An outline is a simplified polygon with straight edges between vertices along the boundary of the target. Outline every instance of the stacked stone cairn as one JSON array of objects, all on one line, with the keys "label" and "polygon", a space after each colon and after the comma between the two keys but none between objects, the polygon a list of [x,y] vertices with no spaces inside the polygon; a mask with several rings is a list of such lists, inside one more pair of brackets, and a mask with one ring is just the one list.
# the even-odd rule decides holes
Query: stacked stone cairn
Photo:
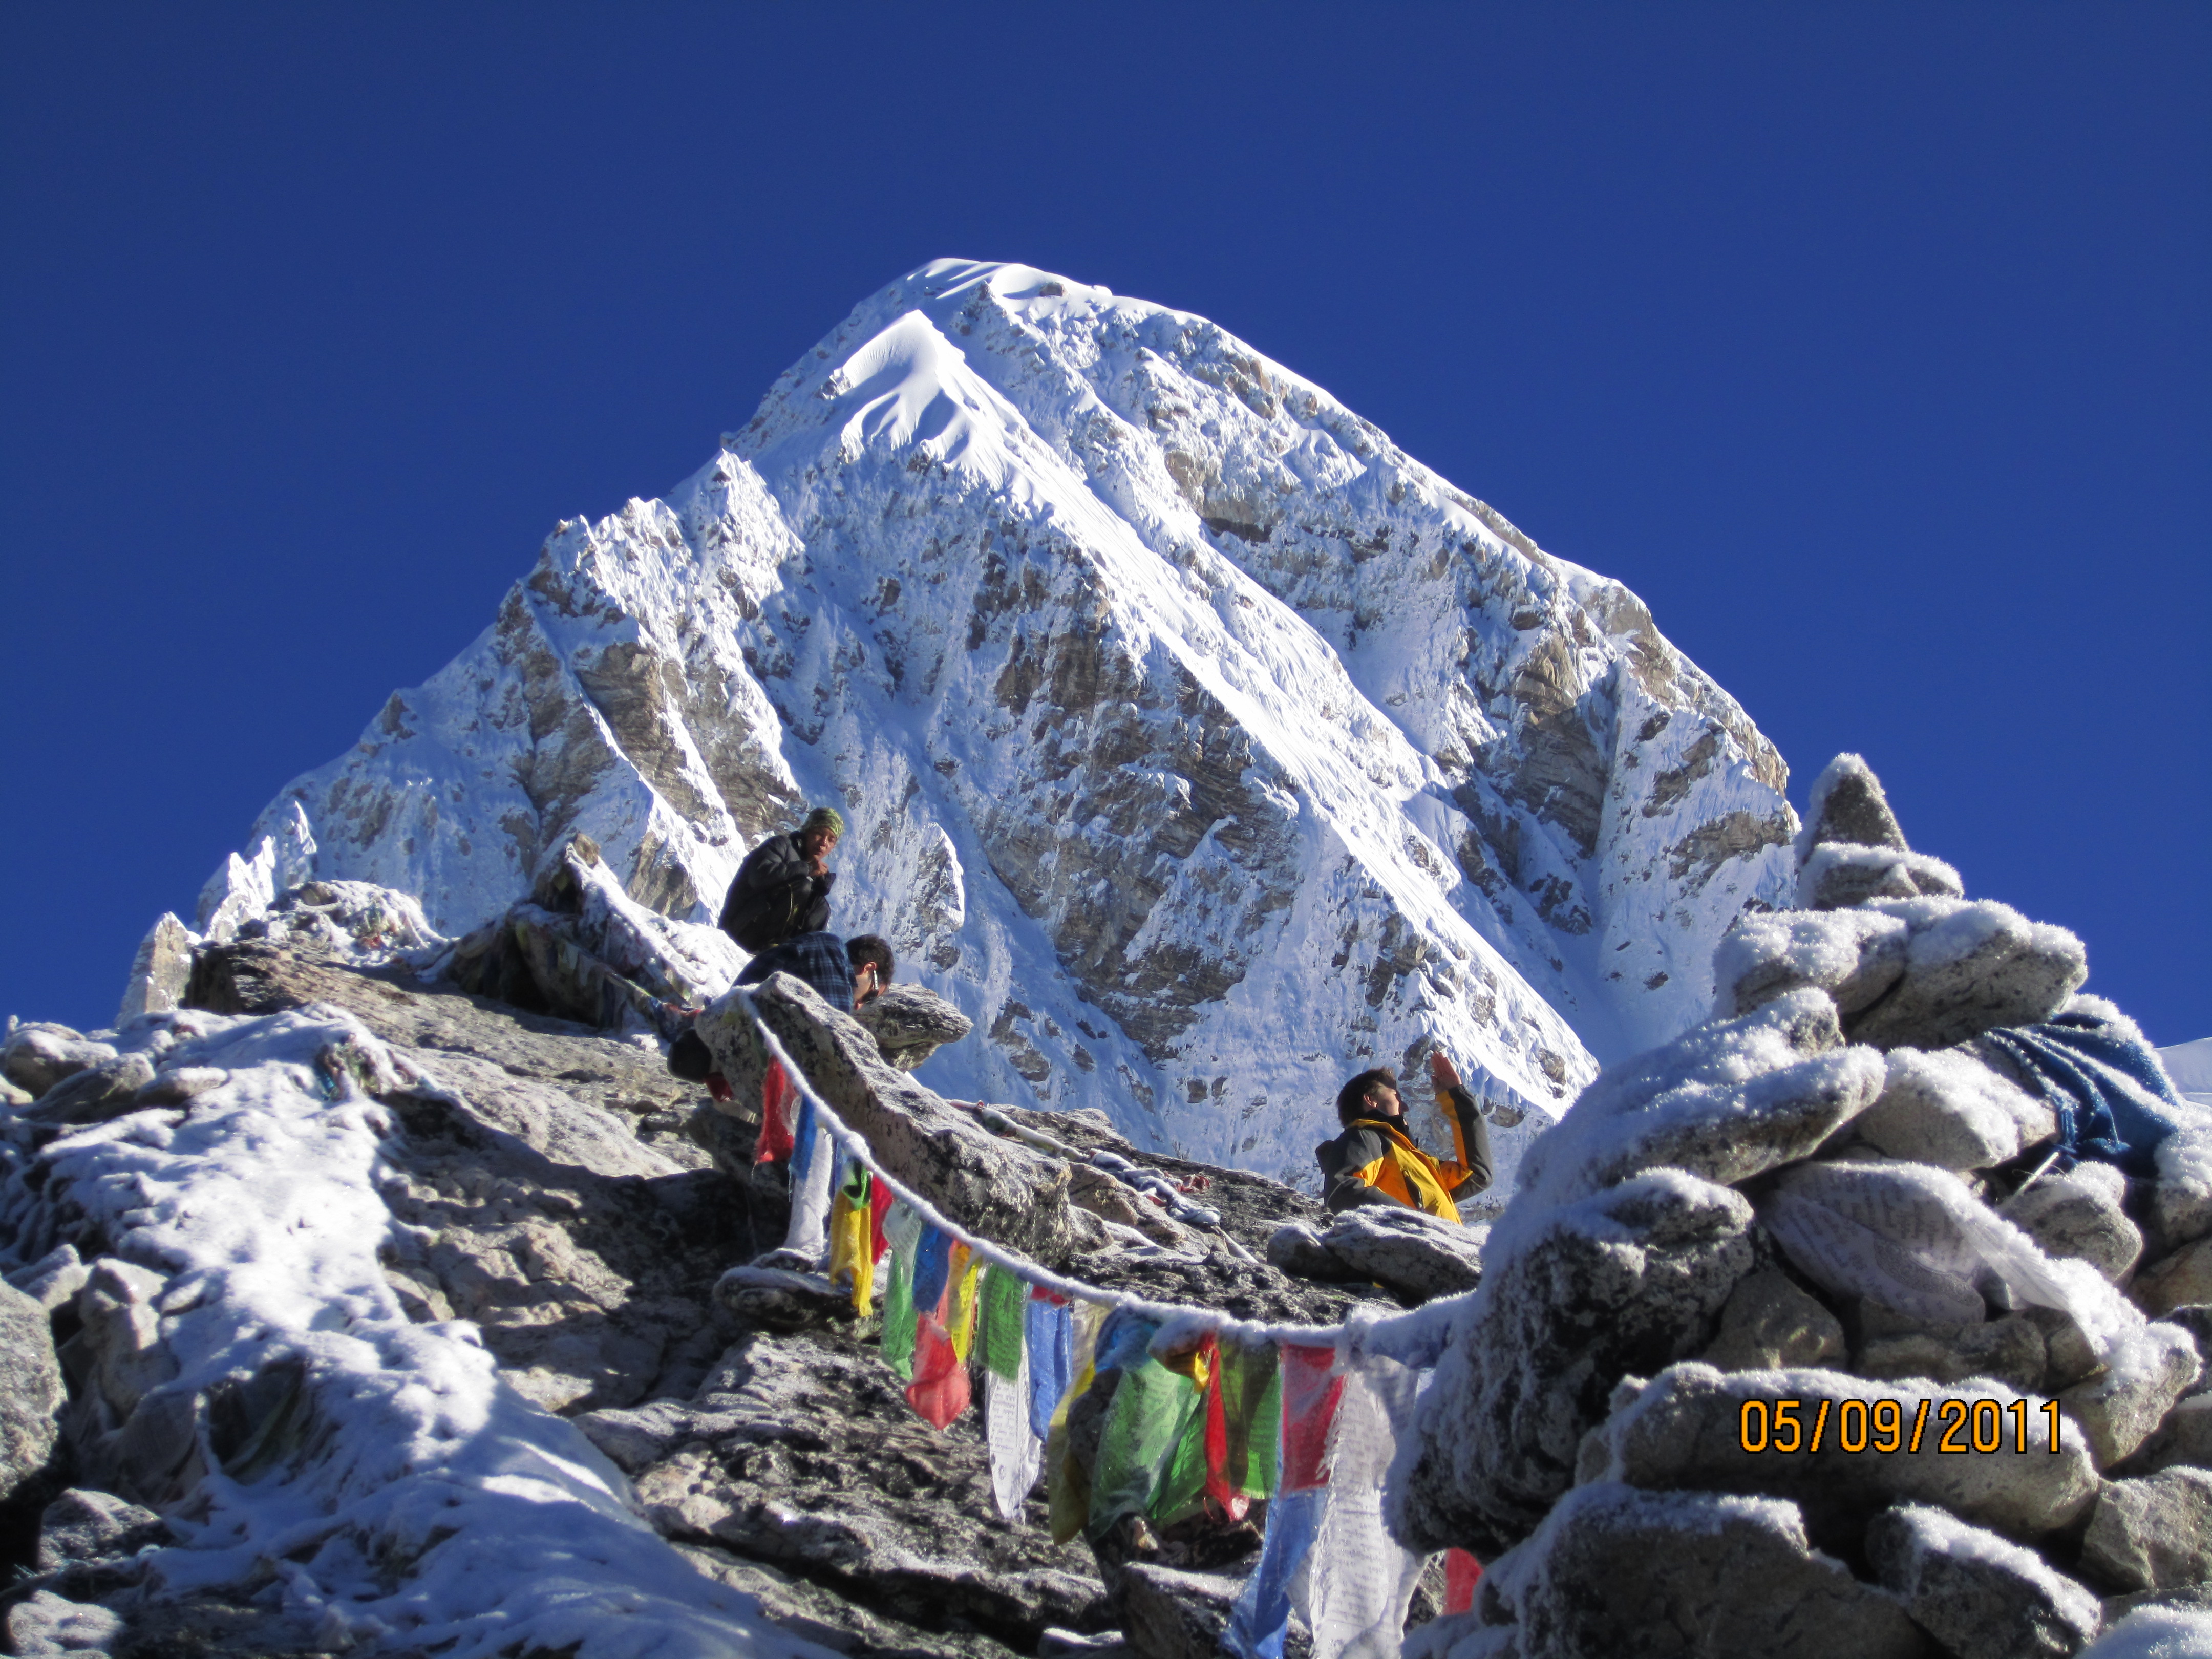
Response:
[{"label": "stacked stone cairn", "polygon": [[2059,1121],[2034,1085],[1984,1034],[2083,1011],[2129,1029],[2110,1006],[2075,995],[2087,974],[2080,941],[1993,902],[1968,901],[1951,867],[1910,850],[1872,771],[1844,755],[1817,781],[1797,847],[1799,909],[1746,916],[1717,951],[1715,1017],[1668,1044],[1607,1070],[1527,1156],[1518,1191],[1488,1239],[1482,1287],[1467,1305],[1391,1475],[1389,1521],[1410,1549],[1468,1548],[1489,1565],[1474,1608],[1415,1632],[1406,1652],[1440,1659],[1592,1659],[1687,1654],[1741,1659],[1991,1659],[2080,1653],[2119,1618],[2179,1620],[2212,1589],[2212,1395],[2199,1354],[2212,1322],[2212,1134],[2191,1120],[2160,1149],[2157,1177],[2130,1179],[2111,1164],[2051,1159]]}]

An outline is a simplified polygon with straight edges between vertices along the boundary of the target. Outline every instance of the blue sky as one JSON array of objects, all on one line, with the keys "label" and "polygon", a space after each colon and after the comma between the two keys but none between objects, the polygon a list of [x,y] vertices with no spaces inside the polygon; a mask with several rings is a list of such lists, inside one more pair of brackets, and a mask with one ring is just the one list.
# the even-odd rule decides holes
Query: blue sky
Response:
[{"label": "blue sky", "polygon": [[2167,1044],[2212,1033],[2212,10],[2197,4],[896,7],[23,4],[0,10],[0,422],[8,635],[0,667],[9,787],[0,818],[0,1013],[105,1024],[139,934],[197,889],[283,782],[349,746],[392,689],[422,680],[483,627],[555,520],[658,492],[700,465],[791,361],[882,283],[933,256],[1018,259],[1207,315],[1334,392],[1554,551],[1626,582],[1782,748],[1802,792],[1837,750],[1869,757],[1916,845],[1959,866],[1970,889],[2081,933],[2100,989]]}]

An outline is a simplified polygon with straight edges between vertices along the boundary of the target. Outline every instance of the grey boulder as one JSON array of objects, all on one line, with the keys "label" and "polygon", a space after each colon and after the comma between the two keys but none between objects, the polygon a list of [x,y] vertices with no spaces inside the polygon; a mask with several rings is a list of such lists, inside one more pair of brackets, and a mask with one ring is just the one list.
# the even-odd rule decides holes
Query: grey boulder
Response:
[{"label": "grey boulder", "polygon": [[58,1416],[65,1397],[63,1376],[52,1338],[47,1311],[40,1303],[10,1285],[0,1285],[0,1498],[8,1498],[43,1473],[52,1453],[58,1433]]},{"label": "grey boulder", "polygon": [[951,1003],[917,983],[892,984],[855,1012],[854,1018],[873,1035],[883,1058],[899,1071],[912,1072],[942,1045],[964,1038],[973,1023]]},{"label": "grey boulder", "polygon": [[1269,1238],[1268,1260],[1286,1273],[1310,1268],[1304,1275],[1328,1281],[1373,1280],[1413,1303],[1471,1290],[1481,1280],[1483,1228],[1472,1228],[1401,1206],[1370,1204],[1345,1211],[1322,1231],[1299,1222],[1287,1224]]},{"label": "grey boulder", "polygon": [[1490,1261],[1484,1285],[1462,1314],[1420,1404],[1385,1501],[1391,1529],[1407,1547],[1425,1553],[1458,1545],[1486,1559],[1528,1535],[1571,1483],[1583,1436],[1605,1417],[1615,1381],[1626,1373],[1648,1374],[1711,1343],[1728,1297],[1756,1264],[1751,1206],[1739,1194],[1674,1170],[1636,1178],[1552,1214],[1505,1259]]},{"label": "grey boulder", "polygon": [[1240,1580],[1212,1574],[1179,1571],[1138,1562],[1122,1567],[1120,1576],[1121,1608],[1127,1650],[1138,1659],[1212,1659],[1224,1650],[1223,1640],[1236,1600],[1243,1587]]},{"label": "grey boulder", "polygon": [[1722,1370],[1765,1370],[1779,1367],[1816,1366],[1844,1355],[1846,1340],[1840,1322],[1822,1303],[1802,1290],[1779,1267],[1764,1267],[1738,1283],[1721,1310],[1719,1334],[1699,1358]]},{"label": "grey boulder", "polygon": [[1956,1171],[1993,1168],[2056,1130],[2051,1110],[1965,1050],[1949,1049],[1929,1052],[1902,1046],[1888,1052],[1881,1095],[1853,1122],[1856,1135],[1887,1155]]},{"label": "grey boulder", "polygon": [[172,1534],[166,1522],[152,1510],[106,1492],[70,1488],[50,1503],[40,1516],[36,1564],[42,1573],[58,1571],[73,1563],[90,1562],[136,1553],[139,1548],[170,1542]]},{"label": "grey boulder", "polygon": [[2109,1281],[2119,1282],[2136,1267],[2143,1252],[2143,1236],[2123,1209],[2126,1179],[2114,1165],[2091,1160],[2064,1174],[2048,1174],[2001,1204],[1998,1212],[2031,1237],[2047,1256],[2085,1260]]},{"label": "grey boulder", "polygon": [[2096,1637],[2103,1616],[2100,1600],[2091,1591],[2052,1570],[2035,1553],[1937,1510],[1907,1504],[1883,1512],[1867,1528],[1866,1553],[1881,1583],[1954,1659],[2069,1659]]},{"label": "grey boulder", "polygon": [[1895,1601],[1855,1579],[1840,1563],[1814,1552],[1795,1506],[1775,1499],[1717,1494],[1658,1493],[1606,1482],[1578,1488],[1562,1500],[1524,1551],[1528,1559],[1517,1574],[1516,1651],[1529,1659],[1919,1659],[1929,1646]]},{"label": "grey boulder", "polygon": [[1844,1022],[1851,1039],[1885,1049],[1904,1045],[1929,1049],[1951,1046],[1996,1028],[2034,1024],[2054,1015],[2087,977],[2086,952],[2079,939],[2062,927],[2029,921],[2010,908],[1992,902],[1927,897],[1873,902],[1863,914],[1887,915],[1905,921],[1909,930],[1904,974],[1879,1000]]},{"label": "grey boulder", "polygon": [[2212,1579],[2212,1471],[2179,1465],[2136,1479],[2111,1481],[2100,1493],[2082,1540],[2082,1562],[2123,1590],[2164,1589]]}]

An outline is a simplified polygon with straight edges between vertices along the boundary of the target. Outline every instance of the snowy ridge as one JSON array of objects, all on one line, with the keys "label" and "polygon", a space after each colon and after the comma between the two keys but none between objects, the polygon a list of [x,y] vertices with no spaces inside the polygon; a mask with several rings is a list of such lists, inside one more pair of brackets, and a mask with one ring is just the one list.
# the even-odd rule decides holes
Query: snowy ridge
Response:
[{"label": "snowy ridge", "polygon": [[1416,1066],[1432,1042],[1485,1074],[1498,1105],[1501,1192],[1527,1139],[1609,1059],[1668,1036],[1704,1015],[1714,942],[1742,909],[1786,904],[1793,880],[1783,763],[1733,701],[1668,644],[1627,590],[1553,557],[1314,386],[1200,319],[1018,266],[938,261],[869,299],[779,380],[750,423],[667,497],[559,527],[489,629],[424,686],[394,695],[353,751],[287,787],[253,832],[288,868],[313,842],[312,872],[417,893],[431,925],[455,934],[503,910],[570,830],[589,832],[636,900],[681,921],[707,925],[744,850],[817,799],[848,816],[834,926],[887,933],[910,973],[960,1005],[980,1032],[931,1061],[926,1079],[946,1095],[1104,1109],[1139,1141],[1308,1183],[1337,1083],[1364,1065]]},{"label": "snowy ridge", "polygon": [[751,1601],[700,1575],[632,1512],[629,1481],[572,1425],[531,1403],[504,1378],[471,1323],[410,1324],[378,1263],[393,1220],[379,1191],[388,1114],[362,1086],[432,1088],[400,1070],[385,1047],[343,1010],[324,1006],[245,1020],[194,1011],[137,1020],[117,1041],[171,1066],[220,1068],[224,1080],[184,1110],[135,1111],[47,1147],[49,1200],[63,1194],[143,1278],[180,1373],[160,1391],[191,1420],[196,1395],[298,1376],[300,1428],[258,1470],[248,1451],[210,1464],[191,1501],[168,1517],[186,1543],[158,1557],[155,1582],[173,1594],[236,1583],[271,1565],[284,1580],[283,1606],[308,1616],[328,1646],[408,1643],[455,1656],[570,1648],[592,1659],[726,1654],[820,1655],[759,1617]]}]

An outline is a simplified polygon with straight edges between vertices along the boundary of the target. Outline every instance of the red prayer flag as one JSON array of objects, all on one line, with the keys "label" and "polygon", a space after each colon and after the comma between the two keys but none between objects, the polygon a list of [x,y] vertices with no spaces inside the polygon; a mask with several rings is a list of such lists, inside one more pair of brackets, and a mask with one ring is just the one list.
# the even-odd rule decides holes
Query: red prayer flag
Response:
[{"label": "red prayer flag", "polygon": [[953,1346],[945,1319],[954,1287],[949,1277],[934,1310],[918,1312],[913,1364],[913,1379],[904,1392],[910,1407],[940,1432],[965,1411],[972,1399],[968,1366]]},{"label": "red prayer flag", "polygon": [[1447,1614],[1465,1613],[1471,1610],[1477,1586],[1482,1575],[1481,1565],[1468,1552],[1453,1547],[1446,1552],[1446,1591],[1443,1612]]},{"label": "red prayer flag", "polygon": [[795,1147],[795,1134],[797,1091],[781,1061],[771,1059],[763,1083],[763,1122],[755,1152],[756,1163],[777,1163],[790,1158]]},{"label": "red prayer flag", "polygon": [[1279,1490],[1285,1492],[1316,1489],[1328,1485],[1330,1432],[1344,1388],[1345,1377],[1333,1373],[1335,1358],[1334,1347],[1284,1343],[1280,1345],[1282,1389],[1282,1462]]},{"label": "red prayer flag", "polygon": [[887,1182],[880,1179],[871,1179],[869,1199],[871,1209],[870,1225],[871,1261],[880,1260],[889,1245],[883,1228],[885,1216],[896,1198]]}]

